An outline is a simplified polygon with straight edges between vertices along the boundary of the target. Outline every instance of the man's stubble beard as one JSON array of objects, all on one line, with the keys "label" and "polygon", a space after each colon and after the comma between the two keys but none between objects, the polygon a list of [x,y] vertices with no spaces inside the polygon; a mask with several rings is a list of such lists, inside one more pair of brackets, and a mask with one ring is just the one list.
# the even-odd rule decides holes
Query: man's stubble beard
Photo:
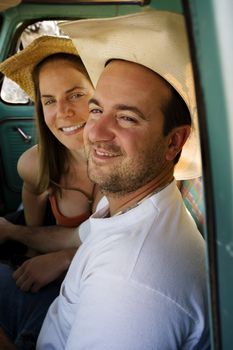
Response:
[{"label": "man's stubble beard", "polygon": [[161,170],[164,166],[165,160],[165,147],[163,139],[161,138],[149,149],[143,150],[133,158],[108,166],[107,171],[105,171],[105,165],[101,170],[101,165],[93,164],[89,158],[88,162],[88,175],[90,179],[100,187],[102,193],[106,195],[110,194],[119,197],[131,192],[135,191],[143,186],[160,174]]}]

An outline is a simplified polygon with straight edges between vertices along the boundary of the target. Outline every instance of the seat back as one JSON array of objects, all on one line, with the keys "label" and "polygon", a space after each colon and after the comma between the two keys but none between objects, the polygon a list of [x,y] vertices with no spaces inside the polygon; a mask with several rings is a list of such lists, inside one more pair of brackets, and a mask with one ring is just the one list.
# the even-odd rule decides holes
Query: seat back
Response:
[{"label": "seat back", "polygon": [[204,229],[204,205],[203,184],[202,177],[198,177],[198,178],[187,180],[182,180],[180,184],[180,190],[185,204],[187,208],[193,217],[201,234],[203,235]]}]

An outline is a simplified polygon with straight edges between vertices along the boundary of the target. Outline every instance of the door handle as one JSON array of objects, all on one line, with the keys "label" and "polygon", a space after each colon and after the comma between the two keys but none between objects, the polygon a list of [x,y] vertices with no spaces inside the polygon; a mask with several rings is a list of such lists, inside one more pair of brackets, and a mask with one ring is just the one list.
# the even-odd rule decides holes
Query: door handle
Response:
[{"label": "door handle", "polygon": [[23,130],[19,127],[17,127],[15,128],[22,137],[25,143],[30,143],[32,138],[30,135],[25,134]]}]

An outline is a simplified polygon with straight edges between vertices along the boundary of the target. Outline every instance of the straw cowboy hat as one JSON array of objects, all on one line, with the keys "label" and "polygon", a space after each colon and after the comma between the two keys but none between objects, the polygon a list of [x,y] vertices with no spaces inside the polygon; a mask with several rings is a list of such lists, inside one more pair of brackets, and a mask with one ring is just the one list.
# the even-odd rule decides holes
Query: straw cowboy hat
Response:
[{"label": "straw cowboy hat", "polygon": [[0,71],[9,78],[14,81],[34,100],[35,95],[34,82],[33,84],[32,74],[34,67],[40,62],[47,57],[53,54],[60,53],[64,53],[73,54],[79,56],[78,52],[71,39],[66,37],[49,36],[45,35],[40,37],[36,39],[29,45],[23,50],[10,57],[0,64]]},{"label": "straw cowboy hat", "polygon": [[61,25],[62,30],[72,39],[88,72],[94,86],[95,86],[107,62],[112,59],[121,59],[131,61],[145,66],[156,72],[166,80],[176,89],[187,105],[191,114],[193,126],[191,135],[183,148],[181,158],[175,168],[175,176],[178,180],[194,178],[201,176],[201,163],[197,115],[194,86],[187,38],[184,20],[182,15],[164,11],[146,10],[146,11],[129,15],[100,19],[79,20],[65,23]]}]

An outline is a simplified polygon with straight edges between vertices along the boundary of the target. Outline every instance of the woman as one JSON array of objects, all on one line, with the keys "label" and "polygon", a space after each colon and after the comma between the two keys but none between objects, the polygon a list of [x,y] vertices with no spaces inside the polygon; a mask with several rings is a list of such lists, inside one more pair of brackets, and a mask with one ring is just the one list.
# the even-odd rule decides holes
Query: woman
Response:
[{"label": "woman", "polygon": [[[47,207],[49,201],[57,225],[73,228],[78,226],[89,217],[97,201],[96,189],[87,177],[87,169],[82,136],[84,126],[88,116],[88,101],[94,91],[86,71],[71,40],[67,38],[44,36],[37,39],[25,49],[7,60],[0,65],[0,71],[19,84],[35,102],[36,117],[38,134],[38,145],[32,147],[21,156],[18,162],[18,171],[23,181],[22,195],[26,225],[31,226],[43,226]],[[26,256],[27,260],[13,272],[14,283],[10,282],[9,271],[2,267],[0,271],[2,276],[1,280],[11,284],[14,291],[14,300],[29,298],[27,305],[35,303],[36,294],[25,297],[24,293],[19,294],[15,285],[23,291],[38,292],[41,288],[40,302],[43,298],[43,308],[39,310],[40,316],[34,319],[32,323],[24,325],[24,329],[36,338],[45,314],[49,305],[58,293],[62,278],[70,263],[77,247],[64,249],[40,255],[29,246]],[[26,346],[22,343],[22,335],[15,324],[15,310],[9,318],[9,310],[6,306],[9,299],[7,294],[0,304],[2,317],[0,323],[4,329],[20,349]],[[13,335],[12,329],[18,329]],[[18,300],[14,308],[18,307]],[[18,321],[21,316],[17,316]],[[6,318],[10,319],[5,322]]]}]

